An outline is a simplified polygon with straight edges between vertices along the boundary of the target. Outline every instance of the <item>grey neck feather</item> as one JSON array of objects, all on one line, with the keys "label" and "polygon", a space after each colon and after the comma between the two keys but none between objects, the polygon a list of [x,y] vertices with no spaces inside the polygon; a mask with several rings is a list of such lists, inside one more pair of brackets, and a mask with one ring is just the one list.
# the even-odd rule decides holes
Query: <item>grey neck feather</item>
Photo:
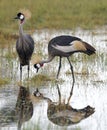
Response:
[{"label": "grey neck feather", "polygon": [[54,56],[49,56],[48,59],[44,60],[43,60],[39,63],[42,64],[50,62],[53,60]]},{"label": "grey neck feather", "polygon": [[22,36],[24,34],[23,29],[23,25],[24,24],[20,23],[19,28],[19,35]]}]

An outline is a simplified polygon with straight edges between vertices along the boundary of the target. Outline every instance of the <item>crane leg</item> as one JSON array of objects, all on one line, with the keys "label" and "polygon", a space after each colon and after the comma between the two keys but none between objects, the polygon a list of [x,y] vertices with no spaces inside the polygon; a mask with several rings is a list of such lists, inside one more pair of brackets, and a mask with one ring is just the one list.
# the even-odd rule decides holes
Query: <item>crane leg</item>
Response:
[{"label": "crane leg", "polygon": [[28,63],[28,78],[29,80],[29,75],[30,65]]},{"label": "crane leg", "polygon": [[20,63],[20,81],[22,81],[22,65]]},{"label": "crane leg", "polygon": [[58,84],[57,85],[58,92],[59,98],[59,104],[61,104],[61,95],[60,90]]},{"label": "crane leg", "polygon": [[59,65],[58,72],[57,73],[57,77],[56,78],[58,79],[59,74],[61,67],[61,58],[60,56]]},{"label": "crane leg", "polygon": [[69,103],[69,102],[73,93],[73,90],[75,81],[74,74],[73,67],[69,59],[69,57],[67,57],[69,64],[70,64],[70,68],[72,73],[72,77],[73,81],[72,86],[70,93],[70,95],[68,99],[68,105]]}]

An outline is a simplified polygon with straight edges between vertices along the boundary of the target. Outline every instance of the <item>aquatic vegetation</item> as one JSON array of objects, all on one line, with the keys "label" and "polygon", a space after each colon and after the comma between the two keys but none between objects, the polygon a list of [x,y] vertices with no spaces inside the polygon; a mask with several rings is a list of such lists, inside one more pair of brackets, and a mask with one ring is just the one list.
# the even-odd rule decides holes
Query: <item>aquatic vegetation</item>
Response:
[{"label": "aquatic vegetation", "polygon": [[39,74],[34,76],[30,79],[30,83],[31,81],[33,85],[34,83],[37,87],[38,86],[42,85],[48,81],[51,81],[53,79],[51,78],[47,75],[43,75]]},{"label": "aquatic vegetation", "polygon": [[0,85],[4,85],[9,83],[11,81],[7,78],[0,78]]}]

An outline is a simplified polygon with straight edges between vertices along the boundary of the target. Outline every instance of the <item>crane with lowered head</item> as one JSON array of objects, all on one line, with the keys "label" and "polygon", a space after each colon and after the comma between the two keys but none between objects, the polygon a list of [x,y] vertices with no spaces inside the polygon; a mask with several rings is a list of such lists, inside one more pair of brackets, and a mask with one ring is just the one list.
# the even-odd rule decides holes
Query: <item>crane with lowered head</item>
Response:
[{"label": "crane with lowered head", "polygon": [[71,97],[73,92],[73,89],[75,81],[73,67],[70,61],[69,57],[73,54],[79,52],[84,53],[88,55],[91,55],[95,53],[96,49],[86,42],[77,37],[68,35],[63,35],[55,37],[49,41],[48,48],[48,59],[40,61],[39,62],[39,63],[34,64],[34,66],[37,70],[38,73],[38,70],[42,67],[44,63],[46,63],[51,62],[57,55],[59,58],[59,66],[56,78],[58,79],[59,74],[61,67],[61,61],[62,57],[66,57],[68,61],[68,62],[70,65],[70,67],[72,75],[73,82],[72,84],[72,88],[70,94],[71,95],[69,99],[69,101]]}]

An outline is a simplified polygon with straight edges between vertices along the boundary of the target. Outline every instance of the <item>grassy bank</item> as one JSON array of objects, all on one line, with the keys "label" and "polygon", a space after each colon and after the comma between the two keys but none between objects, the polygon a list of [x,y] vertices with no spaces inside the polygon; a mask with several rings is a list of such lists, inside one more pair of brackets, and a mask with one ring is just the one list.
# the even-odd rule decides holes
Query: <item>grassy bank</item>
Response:
[{"label": "grassy bank", "polygon": [[29,30],[30,29],[32,30],[44,28],[66,29],[71,29],[76,27],[89,28],[93,28],[107,24],[107,0],[98,0],[100,1],[94,0],[89,0],[91,1],[85,0],[76,0],[78,1],[72,0],[28,0],[22,0],[21,2],[18,0],[8,0],[10,1],[4,0],[0,0],[0,30],[4,30],[8,32],[14,31],[18,29],[17,23],[13,18],[19,10],[19,9],[26,8],[30,10],[32,14],[32,16],[30,20],[26,23],[25,28]]}]

